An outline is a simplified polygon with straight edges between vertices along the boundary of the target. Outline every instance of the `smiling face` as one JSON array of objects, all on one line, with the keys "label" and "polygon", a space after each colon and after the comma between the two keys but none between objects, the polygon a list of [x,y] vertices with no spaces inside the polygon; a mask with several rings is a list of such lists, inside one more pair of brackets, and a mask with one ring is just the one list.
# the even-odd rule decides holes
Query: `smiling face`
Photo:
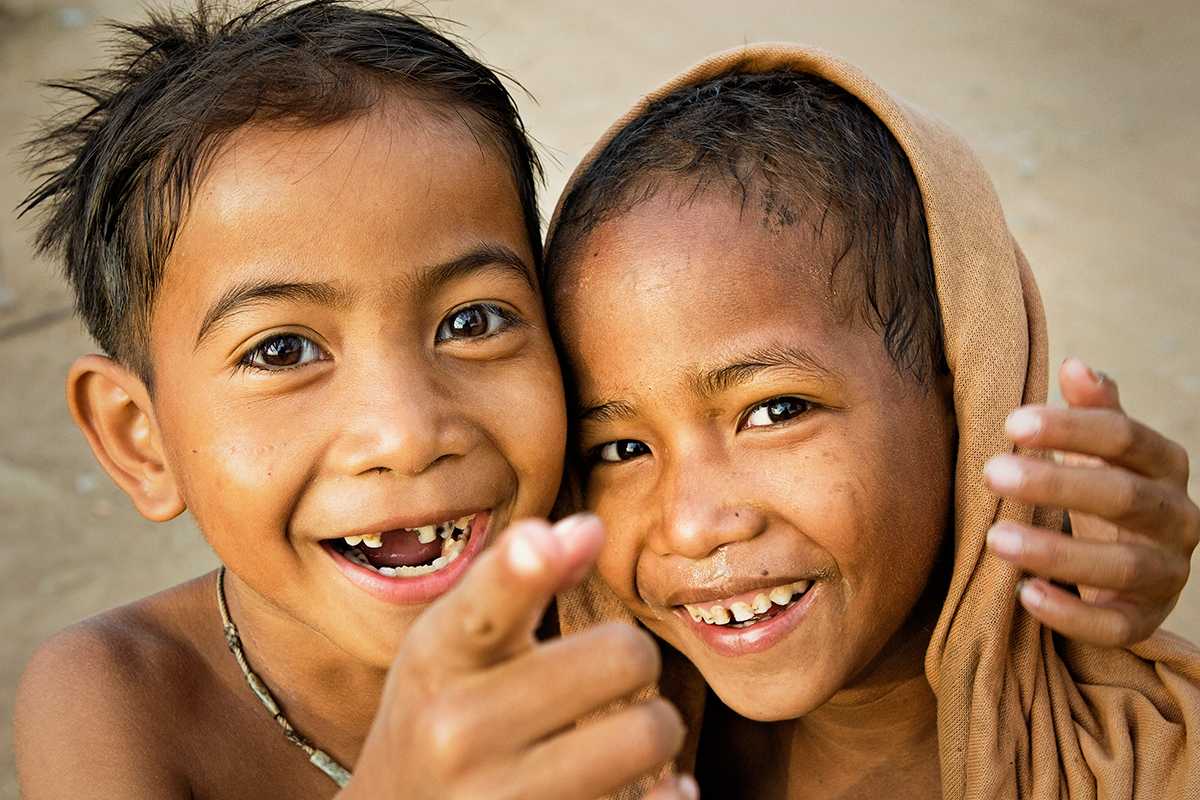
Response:
[{"label": "smiling face", "polygon": [[926,388],[897,370],[878,334],[833,302],[827,257],[806,222],[778,225],[707,192],[684,203],[666,190],[597,227],[565,266],[554,301],[581,408],[580,447],[586,461],[586,501],[607,524],[608,540],[599,566],[604,579],[647,626],[691,658],[723,701],[742,715],[765,721],[806,715],[843,690],[875,687],[920,674],[923,648],[904,646],[929,619],[917,609],[939,553],[948,521],[955,426],[941,387]]},{"label": "smiling face", "polygon": [[195,191],[168,262],[151,326],[155,418],[171,472],[203,534],[240,583],[274,612],[317,631],[355,657],[386,668],[416,613],[457,579],[485,545],[516,517],[548,514],[558,487],[565,434],[561,381],[533,272],[533,257],[511,173],[503,159],[476,140],[460,121],[438,117],[418,104],[393,102],[358,119],[305,130],[245,126],[220,148]]}]

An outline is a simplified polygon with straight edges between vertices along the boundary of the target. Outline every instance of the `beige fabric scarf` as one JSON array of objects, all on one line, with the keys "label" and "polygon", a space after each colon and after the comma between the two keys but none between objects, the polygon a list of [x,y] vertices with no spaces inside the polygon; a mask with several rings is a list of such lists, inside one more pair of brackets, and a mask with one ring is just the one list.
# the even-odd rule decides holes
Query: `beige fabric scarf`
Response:
[{"label": "beige fabric scarf", "polygon": [[[940,118],[891,96],[854,67],[820,50],[772,43],[740,48],[712,56],[646,97],[606,133],[576,170],[577,176],[613,135],[655,100],[675,90],[731,72],[800,71],[819,75],[856,95],[884,121],[909,156],[923,195],[945,329],[946,358],[952,373],[959,430],[955,496],[955,551],[952,583],[925,659],[926,675],[937,697],[943,795],[947,798],[1200,798],[1200,650],[1164,632],[1131,649],[1109,650],[1061,640],[1023,611],[1014,598],[1019,572],[985,550],[985,533],[996,520],[1015,520],[1057,527],[1059,512],[997,499],[983,484],[982,469],[989,457],[1014,450],[1003,434],[1003,419],[1020,404],[1045,402],[1047,387],[1047,350],[1044,313],[1032,273],[1008,229],[995,190],[975,154]],[[679,704],[692,729],[689,746],[678,767],[692,768],[705,691],[695,669],[667,647],[661,691]],[[619,602],[593,574],[585,584],[559,600],[566,633],[604,619],[631,619]]]}]

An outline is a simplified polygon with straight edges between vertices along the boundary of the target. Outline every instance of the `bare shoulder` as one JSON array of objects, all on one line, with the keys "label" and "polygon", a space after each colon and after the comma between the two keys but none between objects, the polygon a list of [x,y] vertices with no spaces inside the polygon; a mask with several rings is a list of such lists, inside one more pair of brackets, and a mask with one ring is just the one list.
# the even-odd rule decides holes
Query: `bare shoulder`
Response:
[{"label": "bare shoulder", "polygon": [[[214,649],[220,643],[219,624],[207,618],[214,614],[204,589],[214,584],[210,575],[100,615],[63,630],[39,647],[26,667],[19,686],[14,716],[14,735],[23,796],[28,800],[46,797],[189,796],[185,752],[179,724],[190,715],[188,706],[215,684],[212,669]],[[215,634],[206,632],[216,624]]]}]

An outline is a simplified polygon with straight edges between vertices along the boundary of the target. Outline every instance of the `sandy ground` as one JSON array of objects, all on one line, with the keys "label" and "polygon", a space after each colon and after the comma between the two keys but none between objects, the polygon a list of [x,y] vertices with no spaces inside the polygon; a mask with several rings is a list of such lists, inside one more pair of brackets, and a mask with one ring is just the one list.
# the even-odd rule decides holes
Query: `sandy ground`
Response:
[{"label": "sandy ground", "polygon": [[[752,41],[787,40],[816,44],[848,58],[893,91],[942,114],[973,143],[994,177],[1013,228],[1035,267],[1048,308],[1054,364],[1069,355],[1084,356],[1119,380],[1127,409],[1200,455],[1200,95],[1200,9],[1193,0],[1159,0],[1122,4],[1093,0],[931,0],[653,1],[639,0],[430,0],[430,11],[462,22],[458,30],[493,64],[519,79],[536,100],[522,97],[523,114],[550,162],[547,198],[556,198],[569,170],[598,134],[642,93],[710,52]],[[66,413],[61,381],[71,360],[92,347],[68,312],[68,299],[51,266],[31,256],[28,224],[10,212],[29,189],[16,148],[51,107],[36,81],[77,74],[103,58],[101,19],[134,19],[143,5],[133,0],[0,0],[0,295],[0,718],[0,799],[17,798],[9,721],[17,677],[33,646],[59,627],[206,570],[216,561],[188,519],[158,526],[142,521],[98,467]],[[1196,580],[1167,626],[1200,642],[1200,585]]]}]

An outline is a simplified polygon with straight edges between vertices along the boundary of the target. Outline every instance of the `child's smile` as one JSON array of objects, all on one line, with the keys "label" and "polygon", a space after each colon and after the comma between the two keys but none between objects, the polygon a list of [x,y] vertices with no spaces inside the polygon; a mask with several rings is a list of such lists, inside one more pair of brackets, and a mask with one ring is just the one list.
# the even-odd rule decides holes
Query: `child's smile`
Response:
[{"label": "child's smile", "polygon": [[486,141],[418,103],[389,102],[356,120],[300,130],[245,126],[219,147],[194,192],[166,269],[152,326],[155,408],[168,461],[193,516],[229,567],[240,605],[302,623],[363,660],[386,667],[418,610],[452,585],[489,540],[517,517],[547,515],[557,491],[565,431],[560,378],[533,272],[533,256],[510,170]]},{"label": "child's smile", "polygon": [[599,565],[603,576],[646,625],[685,653],[724,700],[740,714],[760,719],[790,719],[812,712],[844,687],[882,687],[899,674],[919,674],[921,648],[909,648],[903,665],[888,655],[897,637],[915,636],[926,619],[915,610],[934,567],[947,525],[955,426],[940,385],[927,388],[897,370],[877,333],[839,305],[844,281],[829,281],[828,260],[807,221],[766,225],[753,200],[742,211],[713,188],[681,204],[679,193],[667,189],[600,225],[579,248],[554,299],[579,397],[581,450],[587,460],[586,499],[608,526],[609,539]]}]

